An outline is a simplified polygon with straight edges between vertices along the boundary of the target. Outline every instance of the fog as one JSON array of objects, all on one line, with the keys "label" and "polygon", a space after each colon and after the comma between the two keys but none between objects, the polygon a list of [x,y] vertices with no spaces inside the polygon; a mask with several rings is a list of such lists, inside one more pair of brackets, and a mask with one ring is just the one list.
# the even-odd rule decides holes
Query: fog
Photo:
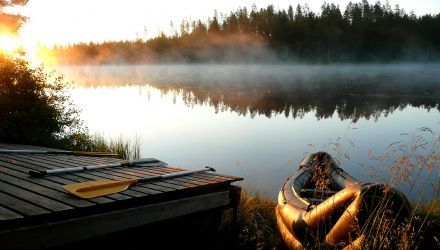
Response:
[{"label": "fog", "polygon": [[254,116],[260,113],[268,117],[274,114],[283,114],[287,117],[301,117],[306,113],[314,111],[318,119],[330,117],[336,112],[341,119],[357,120],[361,117],[376,119],[380,116],[408,106],[430,109],[439,109],[440,91],[440,64],[396,64],[290,65],[260,65],[200,64],[198,65],[145,65],[105,66],[71,66],[58,68],[75,86],[92,87],[104,86],[113,87],[130,85],[142,87],[147,85],[160,89],[163,93],[178,92],[183,94],[187,105],[206,103],[219,109],[225,107],[240,114]]}]

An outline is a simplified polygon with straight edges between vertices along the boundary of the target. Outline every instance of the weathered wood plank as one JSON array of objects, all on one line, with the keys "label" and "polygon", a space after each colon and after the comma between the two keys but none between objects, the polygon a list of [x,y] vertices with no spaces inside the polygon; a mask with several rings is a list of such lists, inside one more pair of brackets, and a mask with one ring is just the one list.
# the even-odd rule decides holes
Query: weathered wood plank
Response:
[{"label": "weathered wood plank", "polygon": [[[211,173],[199,173],[195,175],[187,176],[185,177],[194,177],[198,179],[202,176],[205,177],[214,178],[219,180],[230,181],[235,181],[242,180],[242,178],[238,178],[233,176],[228,176],[220,175],[215,173],[209,172]],[[156,168],[150,168],[147,170],[159,170],[167,173],[170,172],[175,172],[186,171],[185,169],[177,168],[169,166],[168,166],[165,168],[160,169]],[[140,168],[135,168],[133,169],[140,170],[144,170]]]},{"label": "weathered wood plank", "polygon": [[[175,180],[176,178],[174,179],[172,179],[162,180],[163,183],[169,183],[182,186],[189,188],[197,186],[197,184],[192,184],[188,182]],[[125,172],[124,170],[116,169],[115,168],[114,172],[125,173],[127,173],[134,176],[138,178],[141,178],[147,176],[144,172],[133,170],[131,168],[129,172]],[[150,172],[148,172],[153,174],[150,175],[160,174],[158,173]]]},{"label": "weathered wood plank", "polygon": [[[0,206],[0,221],[12,220],[24,218],[23,216],[8,209],[2,206]],[[0,194],[1,196],[1,192]]]},{"label": "weathered wood plank", "polygon": [[[19,165],[6,162],[2,161],[5,159],[0,159],[0,172],[4,172],[11,175],[45,186],[51,188],[58,190],[63,191],[62,185],[72,183],[72,180],[71,180],[56,176],[50,176],[39,178],[31,178],[28,174],[29,168],[23,167]],[[104,197],[96,197],[98,198],[89,199],[89,201],[101,204],[112,202],[114,200]],[[84,179],[84,181],[88,181],[88,179]]]},{"label": "weathered wood plank", "polygon": [[50,213],[50,211],[43,208],[17,198],[7,194],[0,192],[0,198],[2,205],[8,208],[18,212],[24,215],[29,216],[37,215],[46,214]]},{"label": "weathered wood plank", "polygon": [[32,192],[10,184],[0,181],[0,190],[1,190],[5,193],[12,195],[31,202],[52,211],[64,211],[69,210],[74,208],[72,207],[67,205],[38,194]]},{"label": "weathered wood plank", "polygon": [[[180,205],[158,208],[157,204],[176,201],[171,199],[185,199],[192,195],[206,193],[203,189],[212,193],[221,190],[230,190],[230,183],[241,178],[206,173],[202,173],[136,185],[123,192],[89,200],[84,200],[71,196],[65,192],[62,186],[73,182],[81,182],[102,179],[118,179],[138,178],[182,171],[186,171],[186,169],[170,167],[163,164],[147,164],[147,166],[121,167],[84,172],[71,173],[59,175],[50,175],[39,178],[32,178],[26,173],[30,170],[43,170],[64,167],[85,166],[108,163],[125,162],[121,159],[98,157],[46,154],[34,154],[30,155],[22,154],[0,153],[0,212],[4,211],[3,216],[13,221],[15,216],[23,216],[22,220],[26,220],[28,216],[44,216],[50,216],[50,218],[69,218],[68,220],[54,221],[45,225],[35,225],[31,231],[27,228],[21,232],[21,236],[28,233],[35,239],[34,232],[45,231],[50,239],[57,235],[57,240],[64,242],[81,239],[81,235],[90,233],[84,231],[84,227],[95,227],[100,229],[94,231],[95,235],[103,234],[112,230],[120,230],[122,225],[129,227],[136,226],[132,223],[150,223],[149,220],[160,220],[165,218],[161,213],[167,213],[171,218],[179,215]],[[128,213],[114,214],[109,210],[122,209],[117,211],[142,208],[142,202],[147,202],[157,210],[144,210],[143,214],[135,210]],[[3,237],[6,233],[14,239],[14,233],[24,229],[18,229],[16,225],[14,230],[2,231],[0,222],[0,241],[3,247]],[[5,145],[10,149],[32,149],[47,150],[47,148],[35,147],[23,145]],[[93,217],[93,219],[76,224],[71,221],[81,220],[86,217]],[[188,213],[195,212],[194,208],[204,202],[200,202],[187,209]],[[42,239],[41,247],[51,246],[50,241]],[[86,211],[93,211],[100,219],[88,215]],[[229,191],[224,191],[228,194],[225,204],[230,202]],[[165,202],[151,204],[151,202],[160,200]],[[129,202],[118,202],[130,198]],[[69,228],[69,234],[62,232]],[[99,205],[96,209],[86,209]],[[72,231],[80,235],[70,235]],[[185,192],[192,189],[197,192]],[[62,211],[71,211],[63,215]],[[100,217],[108,214],[109,217]],[[34,248],[34,244],[28,246]],[[62,217],[57,217],[58,213]],[[80,220],[78,216],[83,216]],[[150,216],[148,220],[145,216]]]},{"label": "weathered wood plank", "polygon": [[[25,163],[27,167],[28,167],[34,170],[39,170],[52,169],[58,167],[41,162],[35,158],[29,158],[25,156],[16,156],[8,154],[0,154],[0,160],[4,158],[8,158],[12,160],[15,164],[21,164]],[[100,179],[95,176],[85,173],[76,173],[74,174],[64,174],[62,178],[72,179],[72,182],[81,182]],[[110,198],[117,200],[122,200],[127,199],[131,196],[126,191],[120,193],[104,196]]]},{"label": "weathered wood plank", "polygon": [[[90,176],[94,180],[106,179],[121,180],[128,179],[123,177],[122,177],[109,173],[111,172],[107,173],[96,171],[95,170],[92,174],[90,171],[90,174],[86,173],[77,173],[77,175],[84,176]],[[138,186],[135,186],[122,192],[123,193],[127,195],[129,195],[133,197],[141,197],[146,196],[152,194],[156,194],[157,192],[145,189]]]},{"label": "weathered wood plank", "polygon": [[50,199],[55,200],[73,207],[86,207],[94,205],[92,202],[74,197],[65,192],[60,191],[45,187],[41,185],[34,183],[18,178],[2,173],[0,173],[0,180],[27,190],[43,196],[50,197]]},{"label": "weathered wood plank", "polygon": [[[126,178],[113,174],[110,169],[104,169],[100,171],[77,172],[73,174],[75,175],[82,176],[91,178],[92,180],[105,179],[126,179]],[[146,189],[145,187],[135,186],[121,193],[135,197],[141,197],[146,195],[157,194],[159,191],[164,192],[158,188],[151,189],[151,188]],[[96,164],[102,164],[97,157],[88,157],[94,160],[88,164],[86,163],[72,163],[67,161],[63,161],[66,165],[66,167],[82,166],[86,166]],[[48,159],[42,159],[38,155],[34,159],[43,162],[49,166],[53,166],[57,162],[62,160],[54,158],[49,157]],[[57,167],[56,164],[54,169]],[[112,157],[108,159],[113,159]],[[53,160],[54,162],[49,161]],[[71,174],[66,174],[69,175]]]},{"label": "weathered wood plank", "polygon": [[[170,179],[172,180],[176,180],[188,183],[198,184],[202,185],[211,184],[217,183],[219,181],[209,180],[204,180],[199,177],[201,175],[197,175],[193,176],[189,175],[190,176],[186,176]],[[141,173],[151,173],[151,175],[163,174],[177,172],[175,171],[166,169],[169,167],[161,169],[153,168],[147,169],[135,168],[131,171],[135,171]]]},{"label": "weathered wood plank", "polygon": [[[196,184],[200,186],[207,186],[225,184],[229,184],[231,181],[228,179],[218,178],[214,175],[201,173],[197,173],[197,174],[186,176],[171,179],[173,180],[180,181],[184,181],[191,184]],[[171,171],[167,170],[167,172],[175,172],[171,170]],[[150,171],[154,171],[153,169],[151,170],[147,170]],[[138,170],[141,171],[147,171],[145,170]]]},{"label": "weathered wood plank", "polygon": [[[175,185],[164,183],[161,181],[153,181],[146,183],[150,185],[155,185],[155,189],[165,192],[175,191],[178,190],[186,188],[184,187]],[[132,175],[127,172],[121,173],[115,171],[111,171],[114,176],[118,176],[123,178],[130,179],[137,178],[137,176]],[[139,187],[145,186],[144,183],[140,183],[135,186],[141,186]]]},{"label": "weathered wood plank", "polygon": [[35,156],[45,161],[53,164],[57,166],[63,167],[63,165],[70,166],[85,166],[101,164],[108,163],[117,163],[126,162],[126,161],[119,159],[113,158],[91,157],[83,156],[61,155],[53,155],[49,154],[50,155],[39,155]]},{"label": "weathered wood plank", "polygon": [[[125,163],[126,161],[124,160],[112,158],[107,158],[93,157],[97,159],[91,159],[91,157],[72,156],[66,155],[64,156],[56,157],[52,156],[46,157],[49,159],[55,161],[61,161],[64,163],[69,164],[69,166],[78,166],[78,164],[85,164],[80,166],[86,166],[98,164],[121,163]],[[136,166],[144,168],[159,167],[163,168],[166,164],[160,161],[156,163],[142,164],[136,165]],[[110,171],[114,169],[122,169],[129,170],[134,167],[114,167],[116,168],[102,169],[100,170],[105,171]]]},{"label": "weathered wood plank", "polygon": [[[214,193],[175,200],[121,210],[65,221],[61,223],[52,223],[42,226],[30,227],[12,231],[0,232],[0,241],[5,249],[39,249],[51,247],[78,240],[81,240],[122,230],[185,215],[216,208],[228,206],[230,201],[230,195],[229,191],[223,191]],[[69,228],[68,234],[64,229]],[[83,230],[86,226],[87,230]]]},{"label": "weathered wood plank", "polygon": [[[50,195],[51,199],[56,197],[63,199],[60,201],[64,201],[67,197],[68,199],[67,203],[76,206],[80,207],[91,206],[95,204],[92,199],[88,200],[84,200],[72,199],[68,193],[64,190],[60,184],[41,178],[33,178],[26,174],[9,168],[4,167],[2,166],[7,165],[0,162],[0,179],[8,182],[12,184],[16,184],[20,180],[26,181],[35,185],[44,187],[41,191],[46,195]],[[19,186],[23,187],[23,182],[21,182]],[[1,174],[6,174],[12,177],[5,176]],[[11,177],[19,178],[17,179],[12,179]],[[32,192],[35,189],[32,187]]]},{"label": "weathered wood plank", "polygon": [[[170,191],[169,189],[165,190],[164,189],[164,188],[159,185],[151,184],[153,185],[144,186],[138,185],[131,187],[125,192],[131,192],[135,191],[143,193],[149,195],[154,194],[158,194],[163,192]],[[131,178],[133,177],[125,176],[121,175],[116,172],[113,172],[113,169],[128,169],[125,167],[117,167],[119,168],[104,169],[96,171],[90,172],[90,173],[94,175],[102,178],[109,179],[122,180]],[[140,197],[143,196],[138,193],[133,193],[133,195],[137,197]],[[97,162],[99,163],[90,162],[88,163],[91,164],[102,164],[106,162]],[[112,160],[110,157],[107,161],[108,164],[108,162],[112,163],[113,158]],[[89,164],[84,165],[86,166]]]}]

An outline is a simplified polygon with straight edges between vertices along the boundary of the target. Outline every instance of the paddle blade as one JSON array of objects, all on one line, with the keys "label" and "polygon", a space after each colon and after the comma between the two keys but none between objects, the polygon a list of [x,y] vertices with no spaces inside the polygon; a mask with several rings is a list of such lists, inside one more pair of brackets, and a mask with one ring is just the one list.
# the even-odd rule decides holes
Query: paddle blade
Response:
[{"label": "paddle blade", "polygon": [[72,194],[82,198],[93,198],[106,195],[120,192],[125,190],[131,185],[136,183],[138,181],[135,179],[128,180],[124,180],[120,181],[112,180],[100,180],[87,182],[67,184],[68,185],[63,186],[64,189]]}]

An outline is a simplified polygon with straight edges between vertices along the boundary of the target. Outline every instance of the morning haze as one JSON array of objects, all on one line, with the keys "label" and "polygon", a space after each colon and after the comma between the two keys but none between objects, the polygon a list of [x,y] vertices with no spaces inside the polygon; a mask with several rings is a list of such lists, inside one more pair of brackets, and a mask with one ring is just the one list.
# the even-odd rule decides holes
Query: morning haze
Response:
[{"label": "morning haze", "polygon": [[[161,248],[218,249],[439,249],[440,97],[440,4],[436,1],[333,1],[223,1],[104,1],[19,1],[0,1],[0,240],[13,250],[35,241],[36,247],[55,246],[77,248],[95,246],[126,249],[154,248],[153,244],[160,243]],[[38,229],[29,241],[8,235],[21,231],[16,228],[36,224]],[[37,234],[49,227],[56,240]],[[66,150],[35,152],[36,146]],[[93,163],[109,169],[86,169]],[[52,225],[67,225],[64,230],[54,230]],[[109,162],[125,162],[122,166],[107,166]],[[200,169],[185,176],[173,174]],[[73,166],[76,173],[64,172]],[[143,163],[130,161],[143,157]]]},{"label": "morning haze", "polygon": [[286,9],[277,9],[272,5],[259,9],[254,5],[251,9],[241,8],[228,14],[216,13],[206,21],[188,19],[173,27],[172,34],[161,33],[155,38],[130,41],[87,43],[56,47],[52,50],[48,50],[46,55],[53,57],[58,64],[107,64],[182,63],[330,63],[363,62],[401,62],[438,61],[440,37],[436,31],[440,24],[439,15],[417,15],[413,12],[377,2],[373,5],[364,0],[362,3],[349,3],[342,12],[339,5],[324,3],[319,13],[312,12],[307,5],[290,6]]},{"label": "morning haze", "polygon": [[[310,144],[320,147],[327,145],[329,138],[340,138],[351,124],[360,128],[353,136],[356,147],[348,151],[357,157],[350,157],[349,169],[368,179],[366,172],[359,165],[377,165],[367,160],[370,147],[381,153],[390,144],[401,139],[401,135],[421,127],[438,127],[440,88],[439,64],[440,40],[437,30],[440,26],[440,14],[419,14],[384,3],[363,1],[342,7],[331,3],[323,3],[319,12],[314,12],[306,5],[289,6],[285,9],[277,9],[272,5],[262,8],[241,8],[226,14],[216,13],[207,20],[188,19],[173,27],[171,34],[162,33],[152,39],[82,43],[48,49],[42,53],[58,65],[57,69],[78,87],[76,100],[83,111],[84,118],[93,132],[108,133],[112,136],[140,134],[143,142],[141,151],[145,154],[152,153],[172,160],[174,164],[193,165],[202,160],[235,174],[247,176],[245,186],[274,198],[273,185],[278,186],[291,169],[282,167],[286,158],[300,159]],[[244,131],[261,131],[248,141],[267,141],[264,147],[251,147],[245,142],[239,142],[221,158],[214,157],[216,151],[236,132],[227,130],[240,122],[249,123]],[[86,110],[103,105],[120,111],[120,121],[129,108],[135,117],[147,115],[150,119],[138,120],[142,124],[129,131],[120,123],[112,124],[102,116]],[[271,136],[269,131],[275,132],[275,126],[262,133],[266,123],[285,127],[294,122],[291,129],[306,136],[301,139],[287,136],[290,130],[284,131],[285,136]],[[160,131],[149,120],[169,122],[165,115],[178,117],[181,125]],[[172,108],[166,112],[152,113],[146,112],[156,105],[152,100],[161,96],[164,107]],[[177,153],[168,149],[166,141],[174,140],[176,132],[185,134],[173,143],[184,151]],[[125,104],[112,105],[105,95],[124,95]],[[205,120],[207,109],[213,123],[192,123]],[[274,169],[283,174],[276,176],[261,174]],[[83,98],[89,88],[92,99],[87,102]],[[236,161],[240,161],[240,168],[228,167]],[[175,109],[165,105],[171,99]],[[251,156],[265,154],[265,160]],[[432,187],[426,186],[425,191],[431,194]],[[204,130],[220,132],[207,135]],[[251,176],[254,170],[262,177]],[[262,180],[254,187],[255,178]],[[229,120],[231,127],[223,125]],[[322,126],[325,121],[333,125]],[[375,133],[383,139],[376,140]],[[307,126],[301,125],[299,121],[306,122]]]}]

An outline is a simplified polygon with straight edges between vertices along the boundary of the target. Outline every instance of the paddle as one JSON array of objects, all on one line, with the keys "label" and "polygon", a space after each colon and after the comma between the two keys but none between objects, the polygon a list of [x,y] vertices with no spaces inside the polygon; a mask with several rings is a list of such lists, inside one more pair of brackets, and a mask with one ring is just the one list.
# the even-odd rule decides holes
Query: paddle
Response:
[{"label": "paddle", "polygon": [[146,159],[142,159],[125,162],[119,163],[111,163],[107,164],[93,165],[81,167],[62,168],[56,169],[42,170],[38,171],[34,170],[30,170],[28,173],[33,177],[41,177],[45,175],[74,172],[90,170],[106,168],[119,167],[133,166],[135,165],[151,163],[161,163],[159,160],[151,158],[144,158]]},{"label": "paddle", "polygon": [[69,184],[63,186],[64,189],[72,194],[82,198],[93,198],[101,196],[115,193],[120,192],[126,190],[129,186],[134,185],[138,183],[142,183],[152,181],[184,176],[192,174],[197,173],[208,171],[215,171],[215,169],[207,166],[207,167],[200,169],[173,173],[161,175],[135,179],[121,180],[101,180]]},{"label": "paddle", "polygon": [[82,156],[95,156],[99,157],[106,156],[116,157],[117,155],[118,154],[107,152],[92,152],[76,151],[72,151],[52,150],[16,150],[0,149],[0,153],[5,153],[26,154],[62,154]]}]

